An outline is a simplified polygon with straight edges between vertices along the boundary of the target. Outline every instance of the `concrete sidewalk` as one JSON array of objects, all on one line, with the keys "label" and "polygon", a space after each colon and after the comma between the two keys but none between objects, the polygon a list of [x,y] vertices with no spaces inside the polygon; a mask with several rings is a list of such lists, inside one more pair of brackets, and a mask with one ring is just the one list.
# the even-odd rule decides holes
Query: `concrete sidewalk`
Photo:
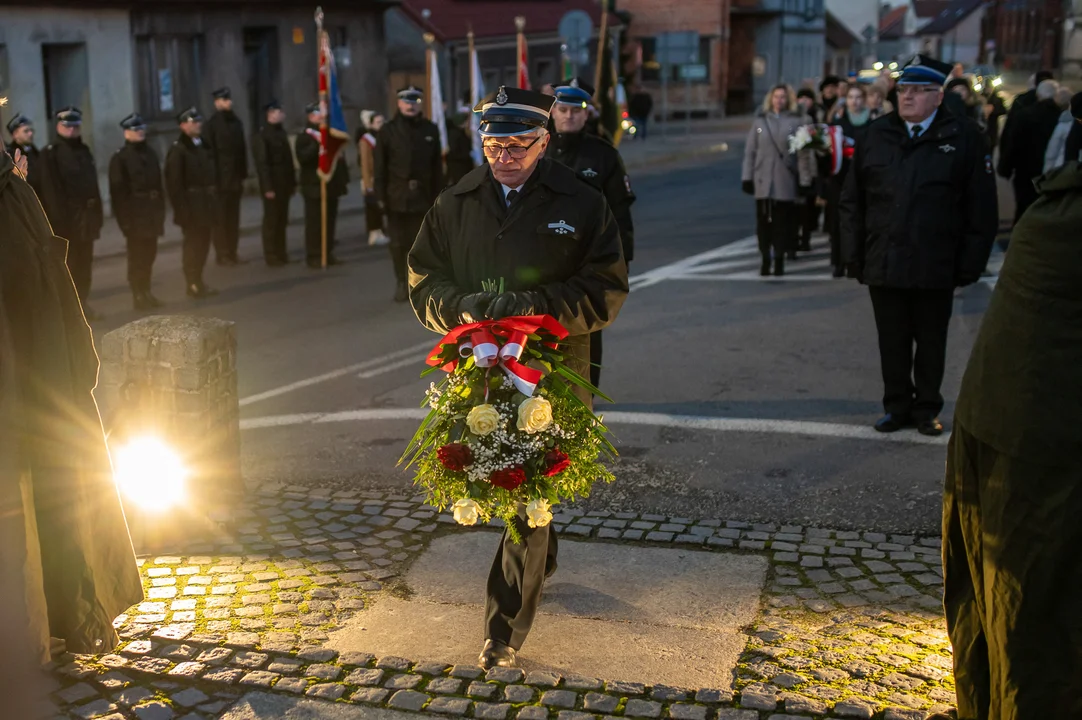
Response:
[{"label": "concrete sidewalk", "polygon": [[[629,170],[641,170],[648,167],[676,162],[707,153],[719,152],[727,149],[728,144],[741,140],[750,124],[751,118],[742,116],[721,121],[693,121],[691,135],[685,135],[682,123],[671,123],[671,136],[662,138],[657,127],[653,128],[649,139],[624,142],[620,149]],[[95,246],[95,258],[102,259],[126,255],[125,240],[114,218],[107,217],[101,235]],[[241,202],[240,223],[242,236],[260,233],[263,212],[261,198],[255,195],[246,195]],[[339,199],[339,216],[363,213],[364,207],[357,183],[352,181],[348,194]],[[181,240],[180,228],[172,224],[171,211],[167,211],[166,231],[159,243],[160,249],[178,245]],[[296,194],[291,200],[290,211],[291,226],[303,224],[303,199]]]}]

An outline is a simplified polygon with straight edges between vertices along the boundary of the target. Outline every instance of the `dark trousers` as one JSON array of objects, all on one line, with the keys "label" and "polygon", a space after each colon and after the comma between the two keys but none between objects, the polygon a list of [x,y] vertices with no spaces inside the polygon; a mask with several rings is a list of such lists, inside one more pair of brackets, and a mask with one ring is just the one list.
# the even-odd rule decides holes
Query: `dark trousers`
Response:
[{"label": "dark trousers", "polygon": [[84,303],[90,292],[92,275],[93,249],[93,241],[70,241],[68,245],[67,258],[67,265],[78,295],[79,301]]},{"label": "dark trousers", "polygon": [[916,423],[937,417],[944,404],[940,389],[944,373],[948,329],[953,307],[953,289],[904,289],[873,286],[869,288],[877,327],[884,389],[883,405],[886,412],[901,418],[912,418]]},{"label": "dark trousers", "polygon": [[1078,611],[1082,588],[1082,557],[1077,550],[1082,542],[1082,464],[1064,467],[1045,464],[1042,459],[1008,456],[970,434],[956,419],[948,452],[942,523],[945,615],[952,648],[959,720],[1024,720],[1082,718],[1082,615]]},{"label": "dark trousers", "polygon": [[241,193],[230,192],[219,194],[219,221],[215,227],[213,234],[213,240],[217,258],[221,259],[230,258],[236,259],[239,241],[240,205]]},{"label": "dark trousers", "polygon": [[1014,219],[1016,225],[1024,212],[1038,199],[1038,194],[1034,186],[1031,178],[1020,178],[1016,173],[1012,182],[1016,205]]},{"label": "dark trousers", "polygon": [[600,377],[601,371],[603,346],[602,335],[602,331],[598,330],[590,334],[590,382],[596,388],[600,388]]},{"label": "dark trousers", "polygon": [[[305,239],[306,259],[309,264],[322,263],[322,232],[321,202],[320,198],[310,198],[306,197],[304,201],[305,215]],[[333,257],[333,252],[335,245],[335,237],[338,202],[338,197],[327,196],[326,200],[327,206],[327,258]]]},{"label": "dark trousers", "polygon": [[289,219],[289,196],[277,196],[273,199],[263,198],[263,211],[262,236],[264,257],[267,261],[288,259],[286,235]]},{"label": "dark trousers", "polygon": [[424,218],[424,214],[408,213],[390,213],[388,217],[388,227],[390,234],[390,242],[389,247],[393,262],[396,279],[401,282],[405,282],[407,278],[407,258],[419,232]]},{"label": "dark trousers", "polygon": [[374,193],[365,196],[365,209],[366,231],[370,232],[383,229],[383,212],[379,205]]},{"label": "dark trousers", "polygon": [[521,648],[532,626],[540,600],[545,579],[556,571],[558,544],[555,529],[551,527],[529,528],[525,520],[519,517],[515,519],[516,528],[522,537],[522,544],[516,544],[505,530],[492,565],[487,585],[486,616],[486,638],[501,642],[517,650]]},{"label": "dark trousers", "polygon": [[765,263],[769,261],[772,249],[775,261],[783,260],[784,254],[795,249],[794,245],[796,238],[799,208],[796,202],[782,202],[771,200],[757,199],[756,203],[757,217],[757,232],[759,249]]},{"label": "dark trousers", "polygon": [[212,229],[208,227],[182,228],[183,239],[182,244],[182,263],[185,280],[188,285],[195,284],[199,285],[203,283],[203,273],[211,244]]},{"label": "dark trousers", "polygon": [[146,237],[138,238],[126,237],[128,267],[127,276],[131,290],[136,293],[149,292],[151,287],[152,270],[158,249],[158,237]]},{"label": "dark trousers", "polygon": [[799,249],[810,249],[810,241],[812,233],[818,230],[820,210],[817,200],[817,196],[812,195],[804,199],[804,202],[799,206],[800,218],[800,224]]},{"label": "dark trousers", "polygon": [[[830,246],[830,260],[832,266],[837,267],[841,265],[840,224],[840,215],[836,209],[827,218],[825,213],[824,219],[830,221],[824,223],[829,234]],[[836,208],[839,204],[844,176],[834,176],[826,180],[826,187],[825,194],[827,198],[828,207]]]}]

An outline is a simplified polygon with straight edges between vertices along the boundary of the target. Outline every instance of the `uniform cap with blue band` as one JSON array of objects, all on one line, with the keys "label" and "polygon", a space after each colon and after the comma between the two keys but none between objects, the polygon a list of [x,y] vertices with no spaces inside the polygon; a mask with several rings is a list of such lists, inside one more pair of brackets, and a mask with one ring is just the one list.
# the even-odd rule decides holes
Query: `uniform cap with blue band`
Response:
[{"label": "uniform cap with blue band", "polygon": [[953,66],[922,54],[916,54],[902,69],[901,74],[897,81],[898,85],[913,84],[934,85],[943,86],[952,70]]},{"label": "uniform cap with blue band", "polygon": [[593,87],[578,77],[568,79],[554,89],[556,101],[556,103],[577,107],[586,108],[592,100],[594,92]]}]

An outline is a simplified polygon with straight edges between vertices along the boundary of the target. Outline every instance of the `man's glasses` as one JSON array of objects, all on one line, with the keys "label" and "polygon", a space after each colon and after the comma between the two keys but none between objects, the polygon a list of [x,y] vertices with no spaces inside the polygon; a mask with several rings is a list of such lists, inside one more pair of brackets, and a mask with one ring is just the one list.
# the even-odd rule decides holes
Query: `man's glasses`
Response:
[{"label": "man's glasses", "polygon": [[900,95],[905,95],[925,93],[931,93],[940,92],[941,88],[934,86],[910,85],[897,85],[897,93]]},{"label": "man's glasses", "polygon": [[496,143],[483,143],[482,147],[485,155],[490,158],[496,159],[500,158],[505,150],[511,159],[521,159],[525,158],[530,148],[540,140],[542,136],[537,136],[533,141],[526,145],[504,145]]}]

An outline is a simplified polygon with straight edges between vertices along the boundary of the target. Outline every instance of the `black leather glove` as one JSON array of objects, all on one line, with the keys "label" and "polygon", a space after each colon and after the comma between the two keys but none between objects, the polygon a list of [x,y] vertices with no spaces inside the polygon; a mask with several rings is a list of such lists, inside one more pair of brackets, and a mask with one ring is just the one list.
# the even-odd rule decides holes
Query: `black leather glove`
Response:
[{"label": "black leather glove", "polygon": [[742,190],[745,194],[754,195],[755,191],[754,185],[753,181],[749,180],[742,181]]},{"label": "black leather glove", "polygon": [[544,314],[548,312],[546,299],[542,293],[535,291],[509,291],[496,296],[488,306],[487,315],[495,321],[509,316]]},{"label": "black leather glove", "polygon": [[456,310],[457,311],[460,323],[466,323],[479,322],[486,319],[486,312],[490,304],[496,296],[496,293],[490,292],[479,292],[465,295],[459,299]]}]

